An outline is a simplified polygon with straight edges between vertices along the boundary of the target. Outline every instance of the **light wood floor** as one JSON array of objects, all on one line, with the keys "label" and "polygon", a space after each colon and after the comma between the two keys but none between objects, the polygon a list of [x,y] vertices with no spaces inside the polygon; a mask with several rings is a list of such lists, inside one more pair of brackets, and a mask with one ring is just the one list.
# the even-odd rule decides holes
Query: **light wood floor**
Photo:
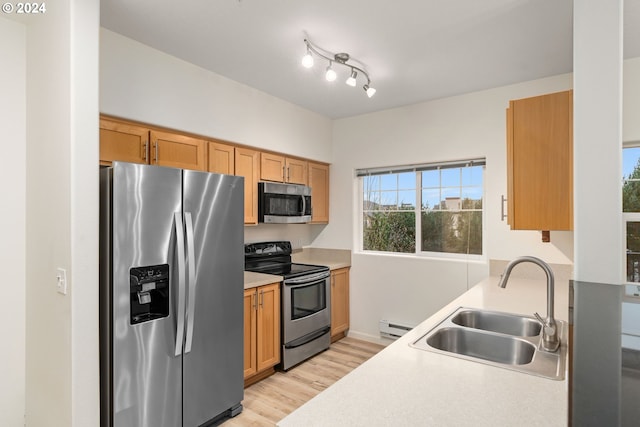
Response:
[{"label": "light wood floor", "polygon": [[321,392],[382,349],[380,345],[347,337],[332,344],[330,349],[295,367],[287,372],[277,372],[268,378],[245,389],[243,405],[243,412],[234,418],[223,423],[223,427],[248,426],[275,426],[275,423]]}]

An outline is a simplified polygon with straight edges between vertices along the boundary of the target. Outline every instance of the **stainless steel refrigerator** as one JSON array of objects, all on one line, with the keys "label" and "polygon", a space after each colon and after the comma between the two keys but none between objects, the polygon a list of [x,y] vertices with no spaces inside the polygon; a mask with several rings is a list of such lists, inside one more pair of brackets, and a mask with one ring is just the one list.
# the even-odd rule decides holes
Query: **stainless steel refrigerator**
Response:
[{"label": "stainless steel refrigerator", "polygon": [[113,167],[101,169],[100,246],[101,426],[130,427],[195,427],[209,424],[225,416],[234,416],[242,410],[243,382],[243,178],[187,170],[114,162]]}]

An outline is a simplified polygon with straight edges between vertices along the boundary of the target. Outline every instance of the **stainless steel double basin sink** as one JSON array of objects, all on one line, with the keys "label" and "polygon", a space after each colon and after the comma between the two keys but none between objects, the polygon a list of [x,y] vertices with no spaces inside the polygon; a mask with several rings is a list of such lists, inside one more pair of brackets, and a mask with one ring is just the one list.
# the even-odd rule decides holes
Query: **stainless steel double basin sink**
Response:
[{"label": "stainless steel double basin sink", "polygon": [[415,348],[442,354],[555,380],[563,380],[565,372],[567,323],[556,320],[561,346],[556,352],[546,352],[540,345],[542,325],[534,318],[515,314],[471,308],[460,307],[418,340],[410,345]]}]

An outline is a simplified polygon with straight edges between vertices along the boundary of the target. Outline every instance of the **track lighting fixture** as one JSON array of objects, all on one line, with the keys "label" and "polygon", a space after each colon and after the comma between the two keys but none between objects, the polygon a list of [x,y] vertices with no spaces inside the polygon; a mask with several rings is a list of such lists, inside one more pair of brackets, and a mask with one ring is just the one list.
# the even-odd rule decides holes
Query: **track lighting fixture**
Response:
[{"label": "track lighting fixture", "polygon": [[[352,87],[357,86],[357,82],[358,72],[366,78],[366,82],[363,86],[363,88],[370,99],[375,93],[376,89],[371,86],[371,82],[368,73],[363,69],[347,62],[351,59],[349,54],[345,53],[338,53],[334,54],[323,50],[314,46],[308,39],[303,39],[306,46],[306,52],[302,59],[302,65],[306,68],[311,68],[314,64],[313,54],[328,61],[329,63],[326,69],[325,77],[327,81],[332,82],[337,78],[336,71],[332,68],[334,63],[342,65],[350,69],[350,74],[345,83]],[[324,54],[319,51],[322,50]]]}]

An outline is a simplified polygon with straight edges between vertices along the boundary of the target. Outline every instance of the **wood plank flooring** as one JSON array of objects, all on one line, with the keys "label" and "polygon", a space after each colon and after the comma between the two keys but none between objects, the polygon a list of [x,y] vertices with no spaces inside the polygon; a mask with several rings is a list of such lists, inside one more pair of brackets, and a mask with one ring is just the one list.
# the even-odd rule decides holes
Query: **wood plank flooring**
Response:
[{"label": "wood plank flooring", "polygon": [[381,350],[384,346],[347,337],[332,344],[330,348],[286,372],[277,372],[268,378],[245,389],[243,405],[243,412],[237,416],[222,423],[223,427],[235,427],[258,426],[262,427],[273,426],[280,420]]}]

